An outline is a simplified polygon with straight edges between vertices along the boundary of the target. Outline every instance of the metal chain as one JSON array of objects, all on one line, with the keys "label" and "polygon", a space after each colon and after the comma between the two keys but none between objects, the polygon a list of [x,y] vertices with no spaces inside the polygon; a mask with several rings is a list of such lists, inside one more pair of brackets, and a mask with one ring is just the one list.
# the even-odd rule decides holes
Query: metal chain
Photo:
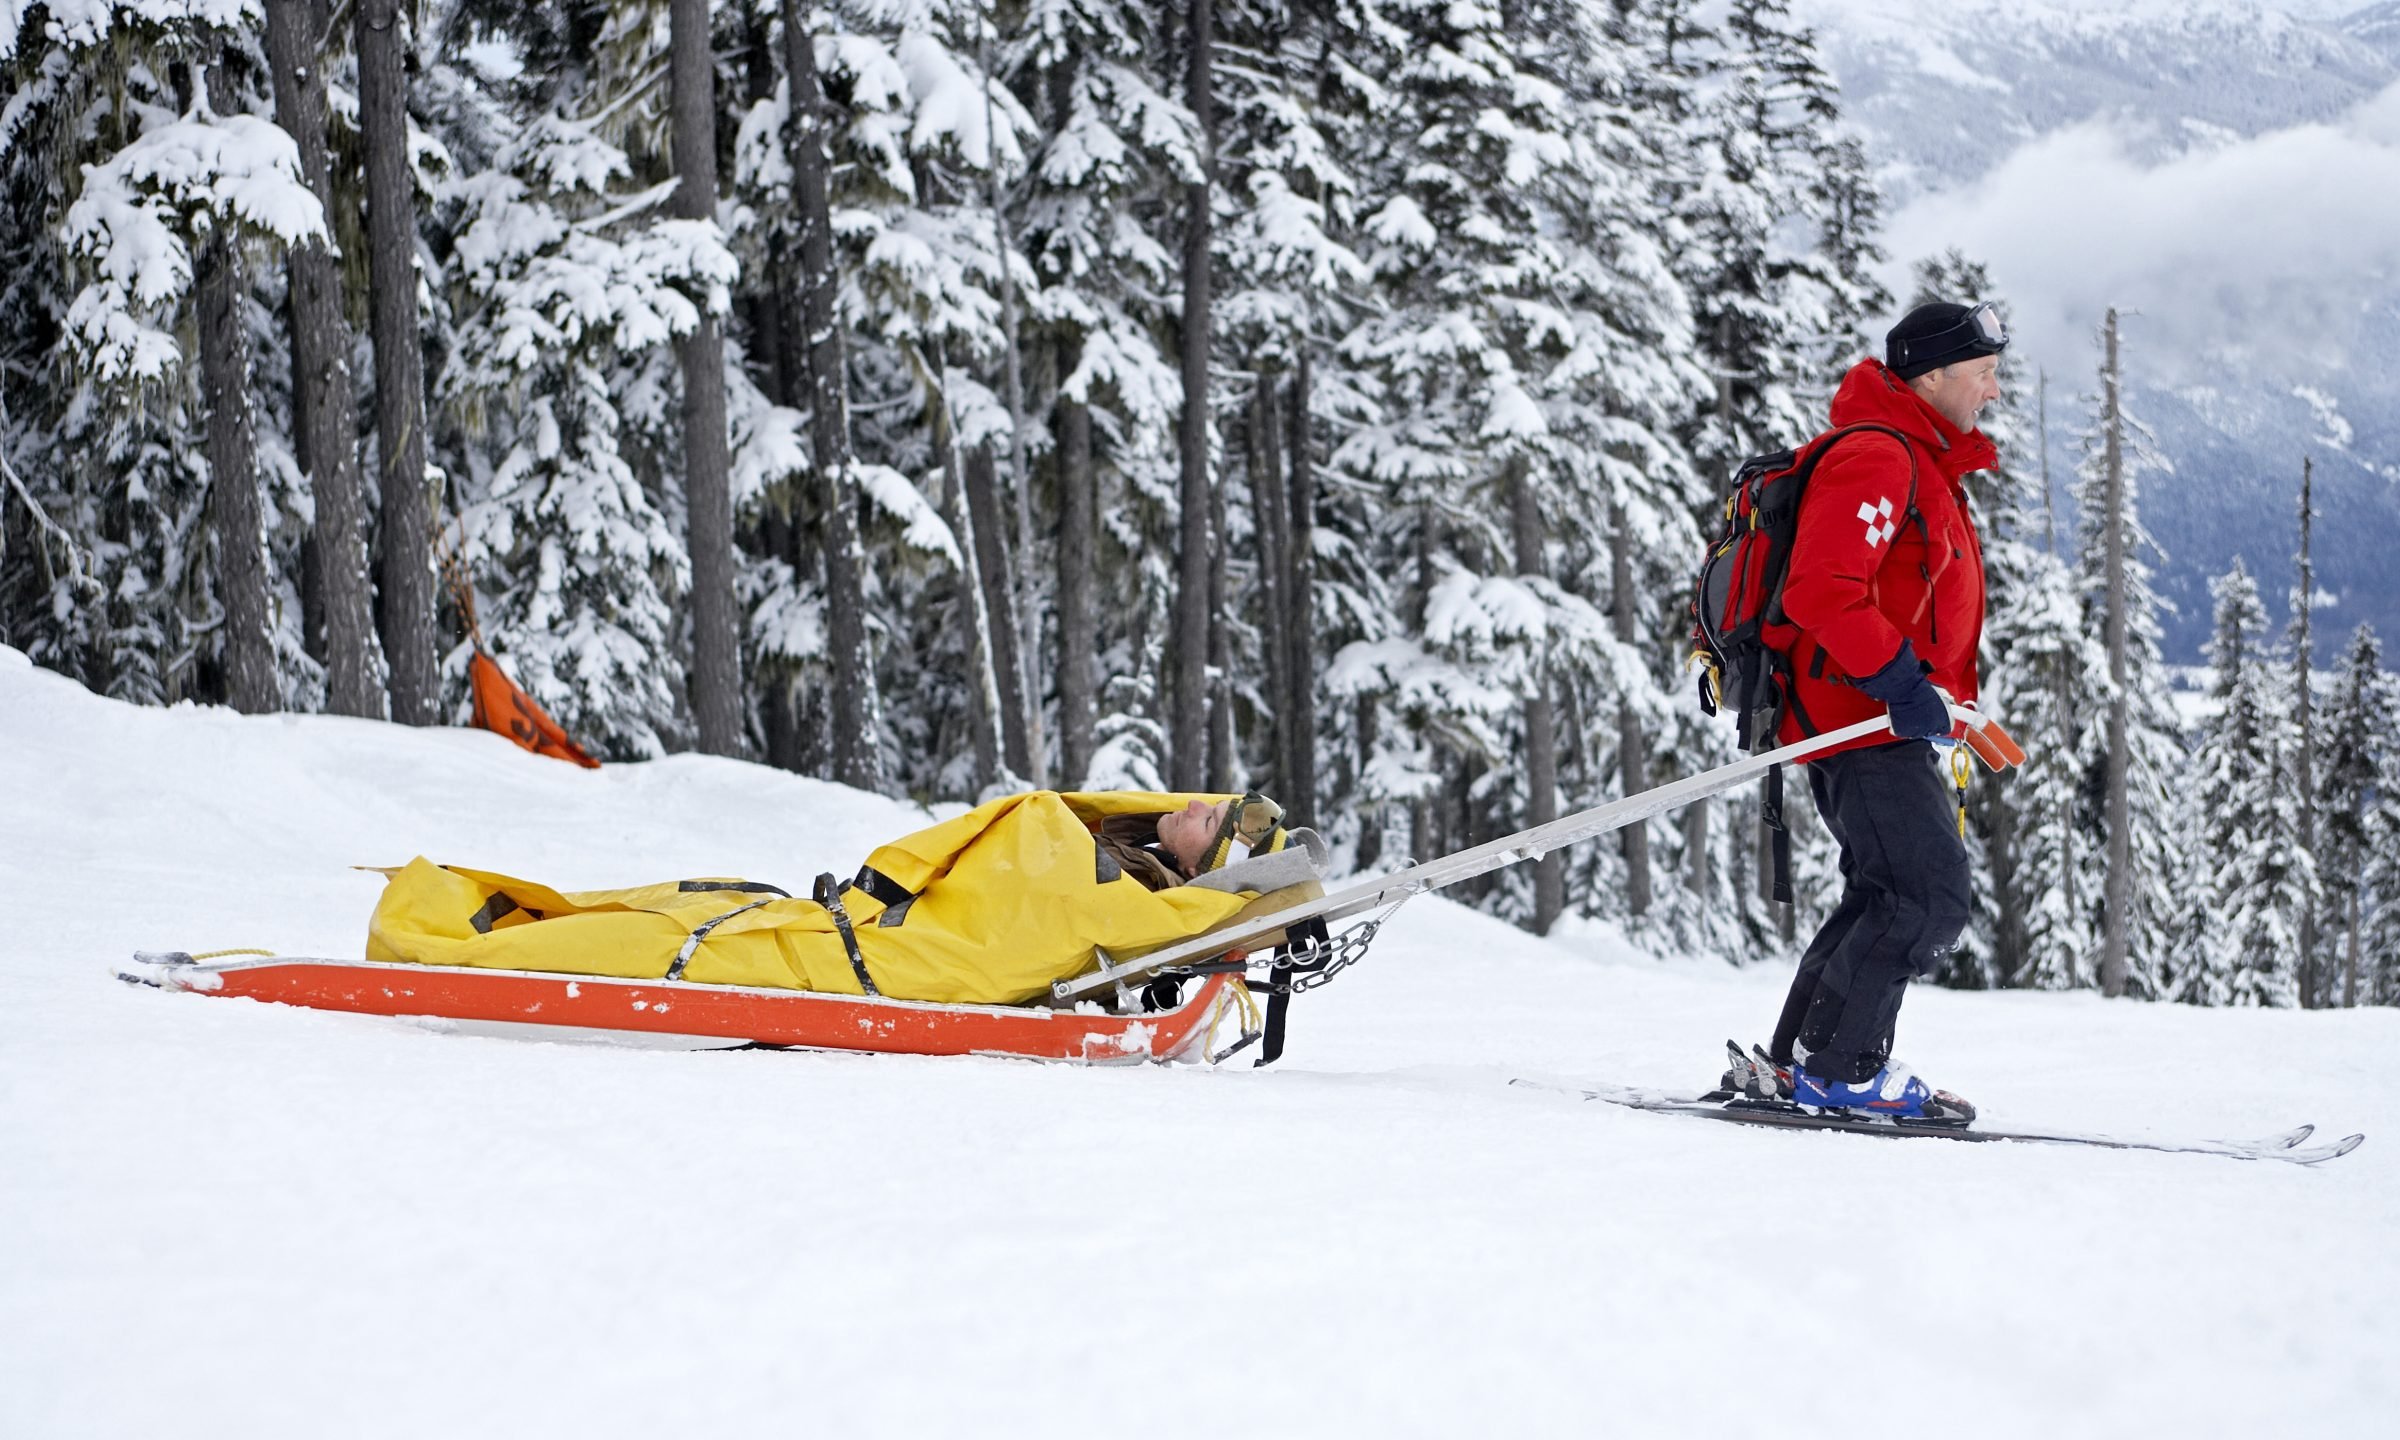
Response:
[{"label": "metal chain", "polygon": [[[1414,891],[1408,891],[1381,912],[1321,941],[1313,940],[1293,946],[1270,962],[1270,974],[1283,977],[1268,983],[1245,982],[1253,994],[1303,993],[1329,983],[1335,976],[1364,956],[1380,929]],[[1160,976],[1186,976],[1228,972],[1242,967],[1222,961],[1164,967],[1153,973]]]}]

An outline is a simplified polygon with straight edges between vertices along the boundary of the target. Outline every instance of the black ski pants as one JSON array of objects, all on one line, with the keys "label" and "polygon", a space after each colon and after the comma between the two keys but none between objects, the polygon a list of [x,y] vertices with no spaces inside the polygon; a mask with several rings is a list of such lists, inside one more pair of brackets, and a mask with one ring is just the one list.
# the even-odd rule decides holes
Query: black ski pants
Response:
[{"label": "black ski pants", "polygon": [[1904,990],[1913,975],[1930,975],[1963,933],[1970,916],[1971,887],[1966,850],[1958,829],[1956,793],[1939,748],[1923,739],[1842,752],[1807,764],[1809,781],[1817,809],[1840,845],[1841,899],[1803,954],[1774,1035],[1770,1053],[1780,1062],[1792,1059],[1795,1038],[1809,1051],[1808,1070],[1821,1078],[1856,1084],[1872,1077],[1888,1062]]}]

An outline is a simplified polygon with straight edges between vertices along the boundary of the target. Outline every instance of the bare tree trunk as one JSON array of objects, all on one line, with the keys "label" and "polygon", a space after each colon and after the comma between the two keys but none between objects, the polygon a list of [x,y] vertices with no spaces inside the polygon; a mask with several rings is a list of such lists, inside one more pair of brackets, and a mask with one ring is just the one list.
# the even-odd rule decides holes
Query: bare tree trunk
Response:
[{"label": "bare tree trunk", "polygon": [[[223,220],[213,226],[196,262],[197,324],[206,425],[206,448],[210,477],[206,516],[215,539],[215,587],[224,611],[224,660],[228,703],[244,714],[266,713],[282,709],[270,631],[268,585],[251,400],[249,331],[240,307],[247,283],[234,225]],[[232,110],[230,90],[219,66],[211,66],[208,78],[212,101],[223,111]]]},{"label": "bare tree trunk", "polygon": [[[734,569],[722,320],[703,306],[695,328],[676,342],[683,379],[682,411],[693,634],[690,697],[699,749],[708,754],[736,756],[746,751]],[[672,158],[678,185],[669,202],[679,219],[714,222],[717,207],[716,96],[709,0],[670,0],[669,66]]]},{"label": "bare tree trunk", "polygon": [[1090,412],[1085,405],[1062,396],[1057,405],[1060,526],[1056,555],[1059,644],[1060,785],[1077,787],[1087,781],[1095,747],[1094,567],[1096,560],[1096,514]]},{"label": "bare tree trunk", "polygon": [[1280,428],[1274,375],[1264,371],[1253,388],[1245,448],[1257,544],[1268,702],[1273,714],[1269,755],[1272,791],[1279,797],[1290,794],[1288,730],[1302,722],[1299,698],[1291,693],[1286,626],[1288,571],[1287,507],[1284,496]]},{"label": "bare tree trunk", "polygon": [[1317,807],[1313,616],[1313,527],[1315,492],[1310,416],[1312,374],[1309,348],[1304,338],[1298,349],[1287,434],[1290,457],[1290,501],[1287,552],[1286,608],[1283,623],[1288,670],[1287,687],[1299,707],[1285,733],[1287,794],[1281,798],[1292,813],[1314,823],[1319,819]]},{"label": "bare tree trunk", "polygon": [[2018,862],[2018,815],[2005,787],[1985,785],[1973,792],[1980,802],[1982,815],[1989,832],[1984,851],[1992,876],[1996,907],[1993,941],[1994,967],[1989,983],[1995,989],[2024,964],[2027,945],[2025,913]]},{"label": "bare tree trunk", "polygon": [[[2313,459],[2304,455],[2300,508],[2299,597],[2295,618],[2295,668],[2296,726],[2298,734],[2297,779],[2299,813],[2299,845],[2303,854],[2313,857],[2316,852],[2313,715],[2312,710],[2313,647],[2311,637],[2314,584],[2311,554]],[[2300,950],[2299,998],[2302,1008],[2314,1008],[2322,1003],[2318,958],[2317,916],[2313,896],[2304,901],[2297,931]]]},{"label": "bare tree trunk", "polygon": [[[1619,644],[1632,645],[1638,643],[1628,521],[1622,504],[1610,504],[1612,593],[1612,626]],[[1629,697],[1619,697],[1618,714],[1620,781],[1623,795],[1632,796],[1646,789],[1648,742]],[[1647,821],[1628,826],[1621,834],[1622,851],[1627,867],[1627,896],[1630,913],[1637,918],[1646,914],[1653,900]]]},{"label": "bare tree trunk", "polygon": [[1212,0],[1189,0],[1187,101],[1200,129],[1202,178],[1185,186],[1186,215],[1181,338],[1183,397],[1180,432],[1181,461],[1179,571],[1175,613],[1175,663],[1170,738],[1172,786],[1180,790],[1198,789],[1205,779],[1210,617],[1205,611],[1210,590],[1210,477],[1208,461],[1212,166],[1211,42]]},{"label": "bare tree trunk", "polygon": [[2359,983],[2361,886],[2353,884],[2350,889],[2348,904],[2344,999],[2344,1007],[2356,1007],[2359,1002]]},{"label": "bare tree trunk", "polygon": [[[1553,704],[1548,688],[1547,655],[1537,657],[1525,702],[1527,797],[1525,826],[1541,826],[1558,818],[1557,753]],[[1514,567],[1521,578],[1547,578],[1544,526],[1524,456],[1516,454],[1507,461],[1506,484],[1511,510]],[[1564,855],[1554,851],[1537,859],[1534,872],[1534,908],[1529,927],[1536,935],[1547,935],[1563,910]]]},{"label": "bare tree trunk", "polygon": [[[338,714],[379,718],[384,712],[382,663],[374,630],[357,440],[356,405],[349,368],[350,339],[336,260],[327,241],[309,240],[290,249],[294,391],[305,391],[306,463],[314,503],[329,680],[328,709]],[[325,131],[325,83],[319,60],[326,53],[330,16],[324,0],[266,0],[266,41],[278,122],[296,142],[303,179],[324,209],[330,227],[333,209]]]},{"label": "bare tree trunk", "polygon": [[1690,892],[1706,899],[1711,893],[1713,878],[1712,859],[1710,849],[1710,812],[1714,802],[1703,798],[1687,807],[1683,814],[1684,846],[1686,852],[1685,885]]},{"label": "bare tree trunk", "polygon": [[934,358],[941,409],[934,436],[935,460],[948,479],[950,521],[960,550],[960,582],[969,617],[971,662],[975,682],[971,690],[971,736],[976,762],[976,785],[979,793],[993,784],[1001,772],[1004,749],[1004,707],[995,650],[996,633],[980,559],[979,531],[969,499],[964,463],[955,443],[955,416],[949,401],[949,373],[938,351]]},{"label": "bare tree trunk", "polygon": [[828,121],[803,0],[782,0],[791,115],[788,139],[802,276],[802,313],[812,393],[812,455],[823,510],[822,541],[825,561],[834,780],[863,789],[882,789],[879,701],[863,615],[865,558],[857,527],[855,478],[852,474],[843,349],[837,306],[839,279],[834,262],[827,190],[831,164],[827,143]]},{"label": "bare tree trunk", "polygon": [[995,458],[989,445],[979,445],[964,456],[965,495],[972,526],[977,570],[990,623],[1005,760],[1010,774],[1025,778],[1031,777],[1032,765],[1020,684],[1023,674],[999,499],[995,482]]},{"label": "bare tree trunk", "polygon": [[2103,907],[2103,947],[2099,978],[2104,995],[2122,996],[2128,983],[2128,955],[2132,885],[2128,772],[2130,759],[2129,708],[2127,693],[2127,610],[2124,521],[2124,474],[2119,396],[2117,311],[2111,306],[2104,319],[2103,438],[2106,612],[2103,631],[2111,678],[2105,799],[2108,852]]},{"label": "bare tree trunk", "polygon": [[[1014,502],[1015,546],[1012,653],[1016,656],[1017,725],[1023,736],[1025,763],[1018,771],[1037,789],[1046,788],[1047,745],[1035,659],[1039,646],[1040,620],[1034,561],[1035,549],[1017,299],[994,141],[986,178],[1000,282],[1002,316],[1004,392],[1011,422],[1008,450],[1010,480]],[[977,62],[982,77],[986,136],[997,136],[988,48],[978,15]]]},{"label": "bare tree trunk", "polygon": [[1208,634],[1209,688],[1207,789],[1224,794],[1235,790],[1232,682],[1227,585],[1227,533],[1224,486],[1210,486],[1210,563],[1208,569]]},{"label": "bare tree trunk", "polygon": [[376,421],[382,520],[381,608],[383,649],[390,667],[389,691],[393,720],[412,725],[433,724],[438,717],[439,685],[434,595],[432,507],[427,482],[422,344],[417,303],[415,190],[407,151],[406,50],[398,0],[359,0],[354,10],[367,199],[370,322],[376,375]]}]

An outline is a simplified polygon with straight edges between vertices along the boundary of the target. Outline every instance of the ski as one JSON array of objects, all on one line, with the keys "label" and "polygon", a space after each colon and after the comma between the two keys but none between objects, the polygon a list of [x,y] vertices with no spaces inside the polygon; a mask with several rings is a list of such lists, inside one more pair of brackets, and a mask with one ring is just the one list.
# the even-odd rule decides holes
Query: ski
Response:
[{"label": "ski", "polygon": [[1812,1113],[1786,1101],[1756,1099],[1724,1090],[1690,1098],[1626,1087],[1577,1086],[1519,1078],[1510,1080],[1511,1086],[1572,1096],[1653,1113],[1683,1115],[1738,1124],[1789,1129],[1845,1131],[1894,1138],[1932,1137],[1963,1141],[2026,1143],[2211,1155],[2244,1160],[2280,1160],[2310,1166],[2347,1155],[2363,1143],[2364,1134],[2354,1134],[2337,1141],[2310,1145],[2315,1127],[2306,1124],[2283,1134],[2253,1141],[2155,1140],[2063,1131],[1991,1128],[1972,1123],[1927,1122],[1880,1116],[1847,1116],[1834,1112]]}]

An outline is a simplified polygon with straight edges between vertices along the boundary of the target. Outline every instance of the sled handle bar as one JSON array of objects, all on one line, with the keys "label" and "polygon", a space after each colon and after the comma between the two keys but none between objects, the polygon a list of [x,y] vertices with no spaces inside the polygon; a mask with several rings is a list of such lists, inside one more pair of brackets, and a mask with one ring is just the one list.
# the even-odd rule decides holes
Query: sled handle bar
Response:
[{"label": "sled handle bar", "polygon": [[[1609,833],[1740,785],[1781,764],[1795,763],[1890,728],[1887,714],[1761,753],[1443,857],[1356,882],[1309,901],[1251,918],[1052,985],[1053,1000],[1064,1004],[1113,987],[1128,978],[1222,954],[1311,918],[1336,920],[1403,899],[1412,894],[1442,888]],[[1952,701],[1949,712],[1965,727],[1965,742],[1990,769],[2001,771],[2023,762],[2025,753],[1991,716]]]}]

